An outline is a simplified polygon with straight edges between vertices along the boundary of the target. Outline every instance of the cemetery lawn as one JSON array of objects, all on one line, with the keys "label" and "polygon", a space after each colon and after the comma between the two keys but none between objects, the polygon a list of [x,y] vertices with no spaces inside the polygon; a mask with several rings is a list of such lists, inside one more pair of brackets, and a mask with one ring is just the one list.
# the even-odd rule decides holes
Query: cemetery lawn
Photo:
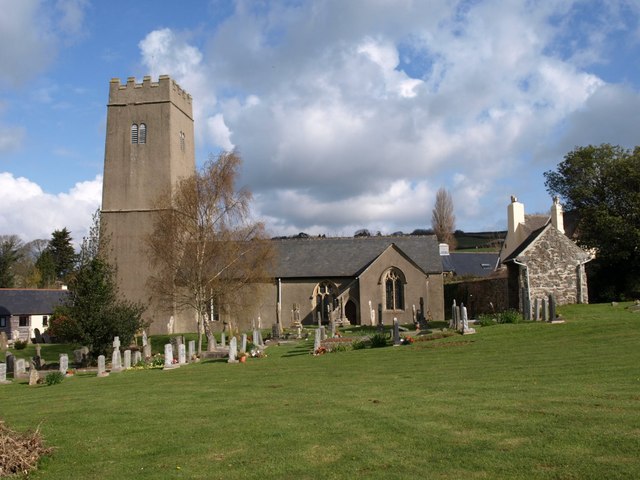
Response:
[{"label": "cemetery lawn", "polygon": [[0,386],[1,417],[14,430],[41,428],[46,444],[57,449],[30,478],[41,479],[274,479],[365,478],[396,479],[419,478],[450,479],[588,479],[640,478],[640,313],[632,313],[622,304],[561,307],[566,324],[529,323],[478,327],[476,335],[457,336],[405,346],[342,352],[311,357],[312,342],[268,347],[268,357],[231,365],[221,361],[207,361],[170,371],[129,371],[103,378],[77,375],[55,386],[28,387],[25,383]]}]

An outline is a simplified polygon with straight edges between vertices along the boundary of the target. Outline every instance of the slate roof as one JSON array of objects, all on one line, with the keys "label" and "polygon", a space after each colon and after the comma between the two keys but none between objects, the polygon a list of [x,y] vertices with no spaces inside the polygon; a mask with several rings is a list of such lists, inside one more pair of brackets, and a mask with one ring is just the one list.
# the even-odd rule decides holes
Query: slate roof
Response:
[{"label": "slate roof", "polygon": [[273,277],[280,278],[339,277],[356,277],[393,243],[426,273],[442,273],[442,264],[440,259],[438,243],[434,235],[429,236],[415,236],[393,237],[381,236],[349,238],[328,238],[284,239],[272,240],[277,254]]},{"label": "slate roof", "polygon": [[515,259],[530,245],[535,241],[550,224],[548,224],[531,232],[527,238],[502,262],[505,263],[511,261]]},{"label": "slate roof", "polygon": [[451,253],[446,256],[442,256],[443,270],[452,272],[459,276],[466,276],[485,277],[491,275],[495,269],[500,255],[496,252],[463,252],[459,253]]},{"label": "slate roof", "polygon": [[0,289],[0,315],[42,315],[51,314],[56,306],[61,305],[69,292],[66,290],[24,289]]}]

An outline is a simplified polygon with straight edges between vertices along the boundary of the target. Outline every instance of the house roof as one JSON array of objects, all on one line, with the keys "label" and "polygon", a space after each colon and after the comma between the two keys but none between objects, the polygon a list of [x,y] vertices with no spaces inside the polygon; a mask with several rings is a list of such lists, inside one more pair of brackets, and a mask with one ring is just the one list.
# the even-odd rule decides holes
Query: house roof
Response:
[{"label": "house roof", "polygon": [[348,238],[327,238],[283,239],[273,240],[277,255],[276,265],[274,269],[274,277],[279,278],[334,277],[353,277],[358,275],[391,245],[394,245],[426,273],[442,273],[442,268],[436,236],[429,236],[419,236],[391,237],[383,236]]},{"label": "house roof", "polygon": [[0,289],[0,315],[26,315],[51,314],[56,307],[62,304],[69,292],[66,290],[24,289]]},{"label": "house roof", "polygon": [[495,252],[454,252],[442,257],[442,261],[444,270],[452,272],[458,276],[466,276],[485,277],[491,275],[496,268],[499,257],[499,253]]},{"label": "house roof", "polygon": [[[555,228],[549,223],[544,226],[534,231],[504,260],[504,263],[512,261],[516,259],[520,256],[544,234],[547,230]],[[579,257],[582,257],[582,261],[588,261],[591,257],[588,252],[584,251],[565,235],[556,230],[557,234],[559,235],[569,243]]]}]

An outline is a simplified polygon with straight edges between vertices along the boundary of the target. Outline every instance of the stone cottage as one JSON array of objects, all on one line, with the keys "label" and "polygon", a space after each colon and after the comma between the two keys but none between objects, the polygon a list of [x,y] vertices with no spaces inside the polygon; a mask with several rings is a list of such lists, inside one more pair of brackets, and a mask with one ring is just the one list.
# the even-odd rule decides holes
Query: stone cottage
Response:
[{"label": "stone cottage", "polygon": [[512,197],[508,210],[508,228],[507,235],[500,254],[500,263],[508,270],[508,305],[523,311],[531,308],[536,299],[542,299],[551,294],[555,296],[557,304],[588,303],[587,278],[584,265],[593,258],[592,254],[580,248],[565,234],[562,208],[557,197],[554,199],[549,216],[525,216],[524,205]]}]

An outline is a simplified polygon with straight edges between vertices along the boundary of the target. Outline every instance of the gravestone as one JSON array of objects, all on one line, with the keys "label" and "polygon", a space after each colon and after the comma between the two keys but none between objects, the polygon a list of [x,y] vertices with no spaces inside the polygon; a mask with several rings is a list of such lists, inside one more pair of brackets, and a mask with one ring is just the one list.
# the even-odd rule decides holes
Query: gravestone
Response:
[{"label": "gravestone", "polygon": [[229,344],[229,354],[228,363],[238,363],[237,356],[237,339],[234,335],[234,337],[231,337]]},{"label": "gravestone", "polygon": [[173,369],[179,367],[179,364],[174,364],[173,361],[173,347],[171,343],[169,343],[164,345],[164,351],[165,361],[163,370]]},{"label": "gravestone", "polygon": [[6,333],[3,331],[1,332],[0,333],[0,350],[2,351],[6,351],[8,347],[8,341]]},{"label": "gravestone", "polygon": [[372,302],[370,301],[369,300],[370,319],[371,325],[373,328],[376,324],[376,320],[375,309],[372,308]]},{"label": "gravestone", "polygon": [[148,337],[146,331],[147,330],[143,330],[142,335],[142,346],[144,347],[148,345]]},{"label": "gravestone", "polygon": [[378,325],[377,329],[379,333],[383,333],[384,331],[383,321],[382,310],[382,304],[378,304]]},{"label": "gravestone", "polygon": [[7,351],[5,355],[5,360],[6,368],[7,372],[13,373],[14,369],[15,357],[14,355]]},{"label": "gravestone", "polygon": [[297,339],[301,339],[302,337],[302,327],[299,323],[296,328],[296,337]]},{"label": "gravestone", "polygon": [[140,351],[138,350],[137,350],[133,352],[133,354],[132,365],[135,366],[142,362],[142,355]]},{"label": "gravestone", "polygon": [[97,376],[100,377],[105,377],[109,375],[109,374],[106,370],[106,359],[104,355],[100,355],[98,358],[98,365]]},{"label": "gravestone", "polygon": [[74,363],[78,365],[80,365],[82,362],[83,358],[82,351],[79,349],[77,349],[73,351],[74,359]]},{"label": "gravestone", "polygon": [[207,352],[211,352],[215,351],[217,347],[215,335],[209,335],[207,338]]},{"label": "gravestone", "polygon": [[272,339],[277,340],[281,339],[280,338],[280,331],[279,327],[277,323],[274,323],[272,326]]},{"label": "gravestone", "polygon": [[125,370],[131,368],[131,350],[128,349],[124,351],[123,359],[124,363],[123,369],[124,368]]},{"label": "gravestone", "polygon": [[148,359],[152,357],[152,352],[151,343],[149,342],[148,344],[143,347],[143,352],[145,360],[146,359]]},{"label": "gravestone", "polygon": [[178,364],[180,365],[184,365],[187,363],[186,358],[186,349],[185,345],[181,343],[178,347]]},{"label": "gravestone", "polygon": [[114,349],[112,353],[112,363],[111,372],[113,373],[122,372],[122,367],[121,354],[119,349],[120,345],[120,341],[118,336],[114,337],[113,346]]},{"label": "gravestone", "polygon": [[322,325],[322,317],[320,312],[317,312],[317,321],[318,327]]},{"label": "gravestone", "polygon": [[461,333],[464,335],[475,334],[476,330],[472,328],[469,328],[468,320],[468,316],[466,307],[462,305],[461,308],[461,322],[462,326]]},{"label": "gravestone", "polygon": [[451,315],[451,319],[449,323],[449,328],[452,329],[456,329],[457,327],[457,322],[456,318],[457,308],[456,300],[454,299],[452,303]]},{"label": "gravestone", "polygon": [[242,353],[246,353],[247,343],[247,335],[243,333],[241,339],[241,343],[240,352]]},{"label": "gravestone", "polygon": [[80,349],[82,356],[82,363],[85,367],[88,363],[89,359],[89,354],[90,352],[88,347],[86,346],[82,346]]},{"label": "gravestone", "polygon": [[51,337],[48,332],[45,331],[42,335],[42,343],[49,344],[51,343]]},{"label": "gravestone", "polygon": [[334,320],[332,319],[331,318],[330,325],[330,332],[331,338],[334,338],[336,335],[336,324]]},{"label": "gravestone", "polygon": [[42,343],[42,336],[40,330],[37,328],[35,328],[34,331],[35,342],[38,343]]},{"label": "gravestone", "polygon": [[60,354],[59,361],[59,370],[63,375],[67,375],[68,369],[68,355],[66,354]]},{"label": "gravestone", "polygon": [[327,336],[325,326],[321,326],[320,328],[321,334],[321,339],[322,341],[326,340]]},{"label": "gravestone", "polygon": [[548,313],[547,309],[546,298],[543,298],[541,302],[542,318],[542,320],[546,322],[548,319]]},{"label": "gravestone", "polygon": [[192,362],[196,360],[195,345],[195,340],[191,340],[188,344],[188,356],[187,360],[188,362]]},{"label": "gravestone", "polygon": [[393,320],[393,342],[394,346],[399,346],[400,344],[400,340],[399,323],[396,317]]},{"label": "gravestone", "polygon": [[0,384],[9,384],[12,382],[8,380],[7,379],[7,364],[5,363],[0,363]]},{"label": "gravestone", "polygon": [[36,385],[39,383],[39,379],[40,379],[39,373],[34,362],[32,361],[30,365],[29,378],[29,385],[31,386]]},{"label": "gravestone", "polygon": [[181,341],[180,337],[173,337],[170,339],[170,343],[172,347],[172,354],[174,357],[174,359],[177,359],[178,353],[178,348],[181,343]]},{"label": "gravestone", "polygon": [[221,334],[221,346],[222,348],[226,348],[226,333],[223,331]]},{"label": "gravestone", "polygon": [[553,321],[556,320],[556,303],[555,298],[553,294],[549,294],[548,298],[549,304],[549,321]]},{"label": "gravestone", "polygon": [[313,353],[315,354],[321,346],[321,331],[318,327],[315,331],[314,348]]},{"label": "gravestone", "polygon": [[539,298],[535,298],[534,303],[534,317],[535,321],[540,321],[540,303]]},{"label": "gravestone", "polygon": [[26,361],[23,359],[19,358],[15,360],[14,365],[14,379],[21,378],[25,378],[27,377],[26,370]]},{"label": "gravestone", "polygon": [[257,346],[259,345],[259,331],[258,329],[254,329],[253,332],[253,341],[252,343]]}]

